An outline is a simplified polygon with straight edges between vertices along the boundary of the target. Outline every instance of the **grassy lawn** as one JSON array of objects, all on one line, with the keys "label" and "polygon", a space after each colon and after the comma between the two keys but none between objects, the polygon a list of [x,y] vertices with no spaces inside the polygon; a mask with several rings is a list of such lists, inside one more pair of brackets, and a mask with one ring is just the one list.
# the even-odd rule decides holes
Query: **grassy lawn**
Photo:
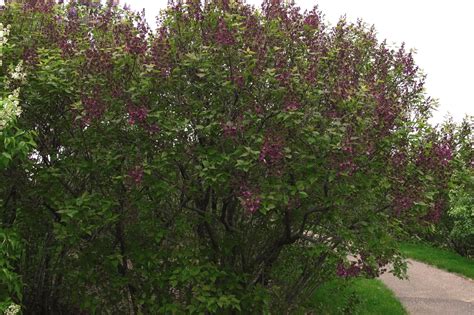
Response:
[{"label": "grassy lawn", "polygon": [[474,279],[474,260],[463,257],[453,252],[447,250],[436,248],[423,244],[403,243],[401,246],[401,251],[407,256],[414,259],[437,267],[451,272],[459,274],[469,278]]},{"label": "grassy lawn", "polygon": [[372,315],[370,314],[398,315],[407,314],[403,307],[390,290],[378,279],[357,279],[353,281],[347,286],[343,286],[343,280],[336,279],[330,282],[319,289],[316,293],[313,299],[313,306],[314,314],[363,314]]}]

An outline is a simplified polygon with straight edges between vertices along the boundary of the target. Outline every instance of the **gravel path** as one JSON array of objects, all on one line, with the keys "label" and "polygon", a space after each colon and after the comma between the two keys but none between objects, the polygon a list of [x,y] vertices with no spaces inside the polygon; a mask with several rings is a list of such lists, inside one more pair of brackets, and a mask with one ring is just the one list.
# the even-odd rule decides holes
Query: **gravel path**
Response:
[{"label": "gravel path", "polygon": [[381,279],[396,295],[410,314],[415,315],[474,315],[474,281],[462,277],[430,266],[413,260],[409,260],[408,272],[409,280],[400,280],[389,273],[382,275]]}]

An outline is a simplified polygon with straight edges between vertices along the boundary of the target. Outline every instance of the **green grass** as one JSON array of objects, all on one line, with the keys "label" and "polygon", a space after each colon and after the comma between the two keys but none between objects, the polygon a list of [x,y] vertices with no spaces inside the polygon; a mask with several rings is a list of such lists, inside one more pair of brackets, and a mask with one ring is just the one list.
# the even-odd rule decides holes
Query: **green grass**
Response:
[{"label": "green grass", "polygon": [[336,279],[322,286],[316,293],[313,298],[313,308],[314,314],[352,314],[377,315],[381,314],[386,315],[403,315],[407,314],[403,307],[390,290],[378,279],[358,279],[351,281],[347,286],[342,279]]},{"label": "green grass", "polygon": [[469,278],[474,279],[474,260],[461,256],[456,253],[447,250],[436,248],[423,244],[404,243],[401,246],[401,250],[406,256],[451,272],[459,274]]}]

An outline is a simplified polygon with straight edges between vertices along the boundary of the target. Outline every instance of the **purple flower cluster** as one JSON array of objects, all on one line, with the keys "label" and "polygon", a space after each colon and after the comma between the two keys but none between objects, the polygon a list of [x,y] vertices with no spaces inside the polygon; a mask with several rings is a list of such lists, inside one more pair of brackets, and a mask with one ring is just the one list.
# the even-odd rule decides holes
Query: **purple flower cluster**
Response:
[{"label": "purple flower cluster", "polygon": [[82,98],[82,102],[85,112],[84,122],[88,124],[93,120],[102,118],[106,108],[104,103],[98,96],[97,98],[97,93],[93,93],[95,94],[91,96],[85,96]]},{"label": "purple flower cluster", "polygon": [[388,260],[380,257],[376,257],[377,266],[375,267],[368,264],[369,259],[369,255],[365,252],[361,252],[358,256],[357,261],[351,261],[347,267],[342,261],[336,266],[336,274],[340,277],[348,278],[352,277],[356,277],[363,272],[365,274],[370,277],[377,277],[386,272],[387,270]]},{"label": "purple flower cluster", "polygon": [[147,42],[146,44],[146,39],[139,35],[135,35],[132,33],[127,33],[126,36],[126,43],[125,50],[132,54],[137,55],[141,55],[145,53],[148,47]]},{"label": "purple flower cluster", "polygon": [[74,20],[78,18],[78,14],[77,9],[74,5],[71,5],[68,10],[67,15],[68,19],[70,20]]},{"label": "purple flower cluster", "polygon": [[405,48],[405,43],[403,43],[399,50],[395,56],[395,57],[403,67],[403,74],[410,77],[415,76],[419,69],[415,64],[413,57],[413,56],[412,52],[406,53]]},{"label": "purple flower cluster", "polygon": [[51,12],[54,6],[56,1],[54,0],[27,0],[29,1],[24,1],[23,6],[23,10],[27,11],[31,11],[45,13]]},{"label": "purple flower cluster", "polygon": [[245,82],[244,77],[240,74],[233,74],[230,79],[231,79],[231,83],[232,82],[239,88],[243,88],[245,84]]},{"label": "purple flower cluster", "polygon": [[76,47],[75,43],[70,39],[69,40],[67,36],[62,36],[59,40],[59,46],[62,52],[63,57],[71,56],[73,53]]},{"label": "purple flower cluster", "polygon": [[312,28],[316,29],[320,26],[321,20],[320,22],[320,17],[315,10],[312,10],[304,19],[304,25],[306,25]]},{"label": "purple flower cluster", "polygon": [[34,46],[30,46],[32,47],[27,47],[23,52],[22,58],[25,62],[25,64],[32,66],[32,65],[36,65],[38,62],[38,54]]},{"label": "purple flower cluster", "polygon": [[358,266],[357,262],[351,262],[349,266],[347,268],[342,262],[337,265],[336,272],[337,276],[347,278],[351,277],[355,277],[359,275],[363,269],[359,266]]},{"label": "purple flower cluster", "polygon": [[148,49],[148,45],[147,38],[149,31],[148,24],[147,26],[146,22],[143,17],[138,23],[137,27],[131,26],[133,25],[123,23],[118,25],[114,27],[113,33],[114,33],[115,44],[119,46],[124,45],[126,51],[133,55],[140,56],[145,55]]},{"label": "purple flower cluster", "polygon": [[288,64],[288,57],[287,55],[283,53],[279,53],[277,56],[275,63],[275,68],[277,73],[276,78],[282,86],[288,86],[290,82],[292,76],[289,65]]},{"label": "purple flower cluster", "polygon": [[259,196],[258,195],[257,191],[249,189],[248,187],[244,186],[242,186],[240,190],[240,198],[242,207],[247,211],[252,214],[256,212],[260,209],[261,204],[261,200]]},{"label": "purple flower cluster", "polygon": [[134,184],[137,185],[141,184],[144,175],[144,171],[142,166],[135,166],[135,167],[130,170],[129,169],[128,175],[131,179]]},{"label": "purple flower cluster", "polygon": [[377,127],[383,132],[381,133],[386,133],[393,128],[396,117],[398,116],[399,110],[393,106],[393,102],[386,96],[386,92],[379,91],[374,93],[374,98],[376,102],[376,107],[375,112]]},{"label": "purple flower cluster", "polygon": [[235,39],[233,34],[229,29],[223,19],[220,19],[218,23],[217,30],[215,34],[215,39],[217,43],[223,46],[230,46],[234,44],[235,44]]},{"label": "purple flower cluster", "polygon": [[275,19],[279,18],[284,21],[287,20],[286,10],[285,9],[283,5],[285,1],[279,0],[264,0],[262,4],[263,13],[269,18],[271,19]]},{"label": "purple flower cluster", "polygon": [[162,77],[166,77],[170,75],[172,68],[170,59],[169,54],[170,56],[170,46],[167,39],[166,30],[162,27],[157,33],[156,37],[153,41],[151,49],[151,61],[156,69],[159,70]]},{"label": "purple flower cluster", "polygon": [[146,124],[144,127],[145,131],[146,130],[151,134],[155,134],[160,132],[161,130],[161,129],[158,124],[154,123],[150,124]]},{"label": "purple flower cluster", "polygon": [[[338,167],[339,169],[339,173],[337,174],[341,175],[341,173],[345,173],[351,176],[357,171],[358,167],[354,161],[355,153],[354,146],[349,142],[351,141],[347,140],[346,140],[342,148],[343,157],[343,161],[339,163]],[[350,131],[347,136],[348,140],[351,136],[351,132]]]},{"label": "purple flower cluster", "polygon": [[340,163],[339,164],[339,173],[337,174],[341,175],[342,173],[346,173],[350,176],[352,176],[355,172],[357,169],[357,165],[351,160],[353,159],[349,159]]},{"label": "purple flower cluster", "polygon": [[434,146],[433,151],[434,154],[437,158],[439,162],[443,167],[447,166],[452,159],[453,157],[452,150],[450,146],[447,142],[442,142],[444,143],[438,143]]},{"label": "purple flower cluster", "polygon": [[148,122],[147,120],[149,112],[149,109],[143,106],[128,105],[128,123],[131,125],[138,125],[151,134],[156,134],[161,130],[158,124]]},{"label": "purple flower cluster", "polygon": [[86,66],[91,72],[102,73],[107,73],[113,69],[112,58],[111,52],[105,52],[107,51],[96,49],[93,44],[90,48],[85,51],[86,61]]},{"label": "purple flower cluster", "polygon": [[444,140],[439,142],[435,141],[432,145],[430,149],[426,150],[421,150],[416,160],[416,165],[426,169],[434,170],[439,169],[445,169],[449,164],[453,157],[452,146],[449,140]]},{"label": "purple flower cluster", "polygon": [[435,202],[435,203],[425,217],[426,220],[430,222],[437,223],[439,222],[442,216],[444,208],[445,208],[445,200],[442,198],[438,198]]},{"label": "purple flower cluster", "polygon": [[399,151],[392,154],[391,161],[394,166],[398,168],[399,168],[405,165],[407,158],[405,153]]},{"label": "purple flower cluster", "polygon": [[189,13],[193,16],[196,21],[201,21],[203,17],[202,15],[201,2],[200,0],[188,0],[187,2]]},{"label": "purple flower cluster", "polygon": [[282,138],[275,136],[267,136],[260,151],[259,160],[263,163],[269,166],[276,165],[283,161],[284,157],[284,143]]},{"label": "purple flower cluster", "polygon": [[148,116],[149,110],[145,107],[129,106],[128,111],[129,119],[128,121],[130,125],[132,125],[141,124],[145,122]]},{"label": "purple flower cluster", "polygon": [[408,210],[413,207],[415,201],[413,196],[406,194],[398,193],[395,197],[393,202],[395,215],[400,216],[400,215]]},{"label": "purple flower cluster", "polygon": [[299,101],[291,100],[289,100],[285,102],[284,110],[287,111],[295,111],[301,108],[301,103],[297,102]]},{"label": "purple flower cluster", "polygon": [[107,0],[108,1],[106,3],[107,7],[111,8],[116,7],[118,6],[119,0]]},{"label": "purple flower cluster", "polygon": [[238,133],[241,129],[241,127],[237,125],[232,122],[229,121],[225,123],[220,124],[225,138],[236,138],[238,135]]}]

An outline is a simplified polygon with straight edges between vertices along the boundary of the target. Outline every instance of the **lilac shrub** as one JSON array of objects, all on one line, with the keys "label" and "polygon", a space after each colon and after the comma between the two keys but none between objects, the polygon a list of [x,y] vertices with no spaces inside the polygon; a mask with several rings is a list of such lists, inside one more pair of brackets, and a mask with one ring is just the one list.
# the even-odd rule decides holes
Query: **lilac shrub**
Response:
[{"label": "lilac shrub", "polygon": [[[70,1],[59,5],[51,1],[29,1],[9,5],[0,12],[0,17],[12,25],[10,40],[16,45],[5,55],[10,65],[22,62],[29,76],[19,95],[23,111],[17,122],[26,130],[35,130],[38,147],[28,160],[17,162],[2,173],[1,199],[9,200],[1,213],[15,213],[20,235],[26,243],[24,258],[16,264],[24,282],[22,302],[31,313],[120,313],[140,314],[183,313],[286,313],[298,309],[321,284],[336,276],[375,277],[390,266],[396,275],[403,276],[404,263],[395,241],[407,226],[429,226],[442,219],[447,205],[447,185],[457,151],[449,131],[435,130],[426,123],[434,102],[423,93],[424,77],[405,48],[394,49],[376,39],[376,31],[361,22],[351,23],[343,19],[331,28],[317,8],[305,13],[293,5],[275,0],[265,1],[259,10],[240,1],[186,1],[173,2],[157,18],[157,29],[152,31],[142,15],[112,4],[101,5],[93,1]],[[345,260],[349,255],[363,259],[353,265]]]}]

